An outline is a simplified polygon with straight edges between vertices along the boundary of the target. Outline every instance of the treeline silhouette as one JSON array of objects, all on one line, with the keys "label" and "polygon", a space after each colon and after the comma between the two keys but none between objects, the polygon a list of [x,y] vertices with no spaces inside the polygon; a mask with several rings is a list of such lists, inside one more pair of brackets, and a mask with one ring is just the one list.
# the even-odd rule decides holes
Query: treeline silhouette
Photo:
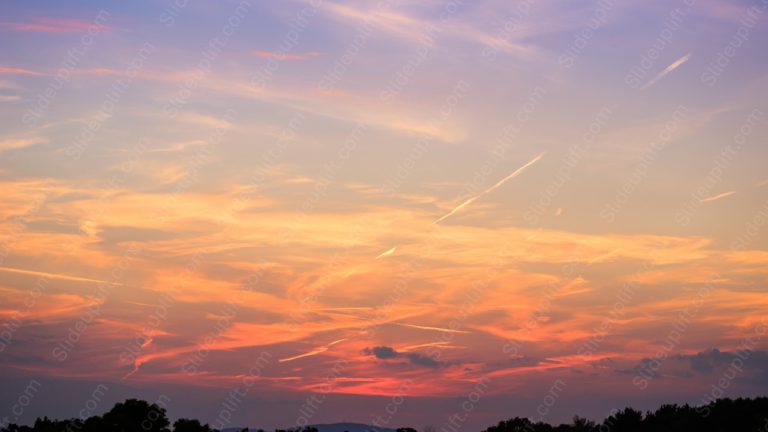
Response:
[{"label": "treeline silhouette", "polygon": [[[616,411],[599,423],[575,415],[571,424],[552,425],[542,422],[533,422],[526,418],[516,417],[487,428],[483,432],[691,432],[768,432],[768,397],[720,399],[703,406],[677,405],[663,405],[654,411],[642,412],[629,407]],[[46,417],[38,418],[32,426],[10,424],[0,428],[0,432],[217,432],[213,428],[194,419],[180,419],[171,424],[163,407],[136,399],[129,399],[124,402],[118,403],[108,412],[101,416],[94,416],[84,419],[53,420]],[[317,432],[317,428],[305,427],[297,432]],[[419,432],[412,428],[398,428],[396,432]],[[275,429],[275,432],[296,432],[292,430]],[[250,432],[247,428],[240,432]],[[265,432],[260,429],[252,432]]]},{"label": "treeline silhouette", "polygon": [[690,432],[768,432],[768,397],[757,398],[719,399],[703,406],[678,405],[674,404],[663,405],[654,411],[642,412],[629,407],[615,412],[599,423],[578,416],[574,417],[572,423],[555,426],[541,422],[532,422],[526,418],[515,417],[488,428],[484,432]]}]

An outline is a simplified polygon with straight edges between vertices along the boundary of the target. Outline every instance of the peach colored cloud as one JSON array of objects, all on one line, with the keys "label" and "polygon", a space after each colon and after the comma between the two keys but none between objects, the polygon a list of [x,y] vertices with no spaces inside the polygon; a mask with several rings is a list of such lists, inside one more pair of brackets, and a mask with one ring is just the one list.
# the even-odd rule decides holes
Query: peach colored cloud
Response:
[{"label": "peach colored cloud", "polygon": [[[729,277],[713,280],[717,287],[696,321],[723,329],[748,326],[755,312],[768,306],[758,293],[734,290],[742,278],[764,278],[765,252],[721,250],[707,237],[573,232],[564,230],[453,224],[425,231],[440,211],[438,199],[416,201],[405,197],[381,205],[375,189],[339,188],[367,205],[332,207],[298,216],[295,211],[306,195],[289,192],[313,190],[317,182],[290,182],[291,170],[273,169],[245,205],[235,205],[248,186],[221,188],[215,180],[183,193],[156,187],[180,183],[176,159],[161,151],[146,153],[143,164],[133,172],[138,183],[153,185],[136,190],[129,184],[111,190],[99,184],[58,180],[47,185],[50,200],[34,213],[34,199],[46,184],[31,180],[8,182],[3,188],[7,197],[0,209],[2,216],[26,214],[28,228],[16,237],[11,270],[3,272],[11,291],[0,291],[0,303],[7,304],[39,276],[50,276],[65,297],[51,296],[39,311],[70,311],[72,299],[85,298],[95,281],[108,280],[128,244],[141,250],[125,273],[125,285],[115,287],[103,315],[84,336],[70,375],[188,383],[192,380],[220,386],[237,381],[231,365],[247,365],[255,350],[273,353],[274,365],[264,385],[291,390],[319,389],[328,363],[341,358],[349,361],[333,393],[394,395],[409,378],[414,381],[412,394],[453,394],[482,371],[492,373],[501,389],[511,389],[521,380],[583,366],[602,353],[620,353],[630,363],[655,348],[647,340],[662,331],[673,315],[691,302],[690,292],[683,283],[704,284],[719,272]],[[613,306],[616,288],[629,281],[638,285],[637,294],[611,326],[604,350],[585,360],[573,357],[579,345],[589,340]],[[149,330],[131,364],[121,364],[104,349],[128,345],[140,330],[161,294],[173,299],[166,318]],[[420,368],[406,362],[386,362],[361,354],[371,346],[389,346],[423,356],[439,351],[440,369]],[[537,363],[521,367],[498,362],[502,347],[508,340],[520,340],[526,353],[540,357]],[[234,301],[239,311],[214,337],[208,338],[221,315],[216,308]],[[202,349],[209,353],[194,376],[180,372],[180,364]],[[91,221],[91,235],[56,228],[58,222],[77,227]],[[395,243],[400,246],[386,260],[373,258]],[[700,341],[709,330],[692,328],[687,338]],[[253,274],[260,275],[249,290],[242,285]],[[20,344],[31,355],[43,348]],[[173,155],[198,148],[180,146]],[[573,262],[580,264],[571,274],[565,269]],[[468,287],[478,287],[475,295],[468,298]],[[549,286],[557,286],[555,293],[546,295]]]}]

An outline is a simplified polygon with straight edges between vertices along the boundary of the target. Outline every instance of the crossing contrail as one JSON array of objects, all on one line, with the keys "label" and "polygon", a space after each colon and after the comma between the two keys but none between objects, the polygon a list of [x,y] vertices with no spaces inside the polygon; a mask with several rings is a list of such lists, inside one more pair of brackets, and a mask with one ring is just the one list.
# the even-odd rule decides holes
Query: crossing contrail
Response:
[{"label": "crossing contrail", "polygon": [[399,323],[392,323],[399,326],[412,328],[425,330],[441,332],[448,333],[453,333],[468,334],[472,332],[461,330],[453,329],[437,327],[411,324]]},{"label": "crossing contrail", "polygon": [[324,352],[328,350],[332,346],[348,339],[347,338],[343,338],[338,340],[337,340],[323,346],[318,347],[315,349],[305,353],[291,357],[280,359],[277,361],[282,362],[286,362],[296,360],[302,358],[316,355]]},{"label": "crossing contrail", "polygon": [[448,213],[432,223],[436,224],[444,220],[470,204],[476,200],[498,188],[506,182],[522,173],[526,169],[537,162],[546,154],[543,152],[515,171],[492,186],[478,194],[466,200],[457,206]]}]

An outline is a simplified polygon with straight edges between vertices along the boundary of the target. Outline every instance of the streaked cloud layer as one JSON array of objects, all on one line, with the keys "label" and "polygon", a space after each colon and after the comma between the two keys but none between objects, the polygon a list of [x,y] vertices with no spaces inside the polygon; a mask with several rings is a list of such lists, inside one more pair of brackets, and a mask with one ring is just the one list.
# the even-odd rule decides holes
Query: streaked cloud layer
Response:
[{"label": "streaked cloud layer", "polygon": [[[765,367],[768,264],[768,200],[765,175],[768,60],[762,51],[768,37],[762,3],[717,1],[692,6],[672,22],[667,2],[445,2],[291,1],[268,3],[233,0],[219,3],[181,2],[8,4],[0,28],[3,41],[0,68],[0,229],[0,379],[11,387],[37,376],[49,389],[24,414],[75,415],[93,382],[108,383],[114,396],[171,394],[174,412],[212,421],[225,394],[250,379],[256,383],[232,425],[292,427],[309,394],[329,395],[310,423],[344,419],[366,422],[383,413],[392,396],[407,396],[390,426],[441,425],[479,383],[484,383],[482,408],[471,413],[465,428],[480,428],[512,415],[532,416],[556,379],[568,384],[548,415],[557,422],[578,412],[600,417],[628,403],[702,402],[737,352],[755,353],[728,391],[733,396],[764,392],[768,377]],[[718,54],[745,30],[749,36],[723,60]],[[54,389],[72,389],[66,404],[55,404]],[[634,86],[624,81],[628,71],[643,79]]]}]

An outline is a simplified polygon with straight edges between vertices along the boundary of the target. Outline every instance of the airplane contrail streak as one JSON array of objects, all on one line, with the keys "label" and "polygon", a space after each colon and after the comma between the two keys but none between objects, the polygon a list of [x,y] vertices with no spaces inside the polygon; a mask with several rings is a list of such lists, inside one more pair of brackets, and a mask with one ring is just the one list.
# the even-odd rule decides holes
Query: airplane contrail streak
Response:
[{"label": "airplane contrail streak", "polygon": [[448,342],[440,341],[438,342],[433,342],[425,343],[398,348],[398,351],[402,351],[404,352],[419,348],[435,346],[443,346],[448,344]]},{"label": "airplane contrail streak", "polygon": [[318,349],[310,351],[306,353],[287,358],[279,359],[279,362],[286,362],[296,360],[302,358],[316,355],[321,353],[327,351],[327,348],[323,347]]},{"label": "airplane contrail streak", "polygon": [[701,199],[700,202],[704,203],[705,202],[710,202],[736,194],[736,191],[728,191],[730,192],[726,192],[712,196]]},{"label": "airplane contrail streak", "polygon": [[435,346],[439,346],[442,349],[451,349],[466,348],[462,346],[451,345],[447,342],[429,342],[431,343],[426,343],[398,348],[398,351],[407,352],[420,348]]},{"label": "airplane contrail streak", "polygon": [[542,153],[506,177],[497,182],[497,183],[478,194],[466,200],[457,206],[448,213],[433,222],[435,224],[440,222],[451,216],[463,208],[467,206],[476,200],[498,188],[511,179],[519,175],[526,169],[540,160],[546,153]]},{"label": "airplane contrail streak", "polygon": [[412,324],[396,323],[392,323],[399,326],[420,329],[425,330],[436,331],[440,332],[451,333],[469,334],[472,332],[462,330],[450,329],[437,327],[417,325]]},{"label": "airplane contrail streak", "polygon": [[305,353],[291,357],[287,358],[279,359],[278,362],[286,362],[291,361],[302,358],[316,355],[324,352],[328,350],[332,346],[341,342],[347,340],[347,338],[343,338],[338,340],[334,341]]},{"label": "airplane contrail streak", "polygon": [[680,58],[668,66],[663,70],[653,79],[641,87],[641,89],[645,89],[651,86],[668,74],[689,60],[691,56],[690,53]]},{"label": "airplane contrail streak", "polygon": [[4,267],[0,267],[0,271],[12,273],[22,274],[34,276],[43,276],[58,279],[75,281],[110,284],[117,285],[123,285],[118,283],[95,279],[86,278],[82,277],[58,274],[38,271],[20,269],[16,268]]},{"label": "airplane contrail streak", "polygon": [[389,256],[393,254],[396,250],[396,247],[393,247],[388,250],[382,253],[375,258],[376,259],[377,259]]}]

